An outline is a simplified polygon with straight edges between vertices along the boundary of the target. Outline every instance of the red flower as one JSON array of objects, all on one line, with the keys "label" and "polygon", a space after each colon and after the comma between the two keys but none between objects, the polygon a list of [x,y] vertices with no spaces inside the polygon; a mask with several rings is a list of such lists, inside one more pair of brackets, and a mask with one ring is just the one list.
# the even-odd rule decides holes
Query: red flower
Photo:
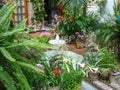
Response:
[{"label": "red flower", "polygon": [[56,66],[53,71],[55,75],[55,76],[59,76],[62,71],[62,69],[60,67]]}]

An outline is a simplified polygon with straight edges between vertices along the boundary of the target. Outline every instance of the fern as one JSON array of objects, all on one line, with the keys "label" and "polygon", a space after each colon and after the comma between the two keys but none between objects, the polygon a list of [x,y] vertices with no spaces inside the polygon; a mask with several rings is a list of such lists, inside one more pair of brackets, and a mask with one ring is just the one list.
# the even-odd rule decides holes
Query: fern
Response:
[{"label": "fern", "polygon": [[[17,62],[11,64],[14,64],[11,66],[15,69],[14,70],[13,74],[15,77],[17,81],[16,80],[17,88],[19,88],[19,90],[32,90],[28,82],[21,69],[16,63]],[[14,68],[14,67],[15,67],[16,68]],[[18,82],[20,83],[17,83]]]},{"label": "fern", "polygon": [[8,2],[8,4],[7,2],[5,6],[1,8],[0,12],[0,16],[4,16],[6,13],[6,12],[9,8],[10,2]]},{"label": "fern", "polygon": [[29,64],[22,62],[17,61],[17,64],[23,67],[26,67],[35,71],[38,73],[44,72],[43,71],[36,67],[31,64]]},{"label": "fern", "polygon": [[8,36],[12,35],[18,32],[25,30],[25,24],[26,20],[21,21],[23,22],[19,22],[21,23],[17,25],[12,31],[8,31],[2,34],[1,37]]},{"label": "fern", "polygon": [[[52,46],[47,44],[41,43],[37,41],[33,40],[29,40],[29,37],[27,38],[22,37],[21,34],[26,32],[23,31],[26,29],[25,24],[26,20],[23,21],[16,26],[15,25],[12,29],[10,26],[11,18],[12,14],[16,8],[18,6],[16,5],[11,6],[9,1],[0,11],[0,65],[3,69],[0,68],[0,82],[4,82],[3,83],[7,90],[31,90],[34,84],[33,80],[27,80],[32,78],[28,78],[30,73],[34,77],[38,77],[33,73],[37,73],[37,75],[44,75],[43,71],[39,69],[30,61],[23,57],[21,53],[25,51],[32,53],[32,52],[31,48],[35,48],[34,47],[39,49],[40,48],[51,48]],[[36,53],[33,53],[35,56],[38,52],[37,56],[38,54],[40,56],[40,52],[42,51],[36,50]],[[24,75],[23,70],[25,73],[27,69],[29,73],[29,74]],[[36,81],[37,81],[38,78],[33,79]],[[25,47],[24,49],[21,47]],[[16,58],[16,56],[20,56],[18,57]],[[16,59],[18,59],[19,57],[19,60]],[[26,68],[25,70],[23,69]],[[25,61],[26,60],[28,61]],[[28,82],[29,81],[31,82]]]},{"label": "fern", "polygon": [[2,82],[6,88],[8,90],[17,90],[14,84],[14,83],[13,79],[9,76],[7,72],[3,71],[3,69],[0,65],[0,81],[2,81]]},{"label": "fern", "polygon": [[15,60],[5,48],[0,48],[0,50],[2,53],[4,57],[7,57],[5,58],[11,61],[15,61]]},{"label": "fern", "polygon": [[18,47],[23,46],[28,46],[33,47],[46,48],[56,48],[52,46],[44,43],[36,42],[31,40],[27,40],[19,43],[14,43],[10,45],[12,46],[8,46],[5,48],[10,48],[17,47],[20,46]]},{"label": "fern", "polygon": [[0,16],[0,31],[1,33],[0,34],[3,33],[3,32],[8,30],[10,25],[10,21],[12,14],[13,11],[15,10],[16,6],[11,6],[11,8],[7,10],[6,14],[4,16]]}]

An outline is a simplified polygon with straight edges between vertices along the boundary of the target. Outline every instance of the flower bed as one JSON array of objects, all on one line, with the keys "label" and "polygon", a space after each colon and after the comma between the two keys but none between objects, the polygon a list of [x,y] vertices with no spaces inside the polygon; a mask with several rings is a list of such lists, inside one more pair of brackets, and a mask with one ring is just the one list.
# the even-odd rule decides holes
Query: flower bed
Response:
[{"label": "flower bed", "polygon": [[[43,64],[46,77],[44,78],[46,79],[44,85],[45,83],[45,86],[51,90],[54,90],[50,88],[52,87],[54,88],[58,87],[57,88],[59,87],[59,89],[70,90],[74,90],[72,89],[78,90],[80,88],[83,77],[83,72],[82,74],[81,68],[78,68],[78,64],[82,62],[83,58],[82,56],[77,54],[70,51],[61,51],[54,50],[50,51],[44,53],[47,55],[47,60],[49,61],[44,61],[44,63]],[[54,89],[56,90],[58,89]]]}]

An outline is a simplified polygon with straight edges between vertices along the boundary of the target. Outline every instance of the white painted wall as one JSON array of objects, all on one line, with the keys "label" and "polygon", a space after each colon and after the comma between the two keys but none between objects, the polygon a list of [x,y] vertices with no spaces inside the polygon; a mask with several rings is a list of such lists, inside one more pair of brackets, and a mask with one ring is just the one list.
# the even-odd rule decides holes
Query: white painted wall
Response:
[{"label": "white painted wall", "polygon": [[107,0],[107,2],[105,8],[106,12],[111,14],[112,16],[114,13],[113,7],[114,5],[114,0]]}]

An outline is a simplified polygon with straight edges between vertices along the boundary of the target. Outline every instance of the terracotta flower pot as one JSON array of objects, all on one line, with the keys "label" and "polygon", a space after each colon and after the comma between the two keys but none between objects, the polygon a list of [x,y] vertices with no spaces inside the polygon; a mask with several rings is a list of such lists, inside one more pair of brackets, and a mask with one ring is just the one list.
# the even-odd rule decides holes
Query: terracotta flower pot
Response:
[{"label": "terracotta flower pot", "polygon": [[58,86],[54,86],[56,87],[50,87],[49,90],[59,90],[60,87]]},{"label": "terracotta flower pot", "polygon": [[76,47],[77,49],[81,49],[82,47],[82,42],[81,44],[80,40],[77,39],[76,42]]},{"label": "terracotta flower pot", "polygon": [[97,72],[91,72],[91,70],[88,74],[89,78],[93,80],[94,80],[98,79],[99,73]]}]

